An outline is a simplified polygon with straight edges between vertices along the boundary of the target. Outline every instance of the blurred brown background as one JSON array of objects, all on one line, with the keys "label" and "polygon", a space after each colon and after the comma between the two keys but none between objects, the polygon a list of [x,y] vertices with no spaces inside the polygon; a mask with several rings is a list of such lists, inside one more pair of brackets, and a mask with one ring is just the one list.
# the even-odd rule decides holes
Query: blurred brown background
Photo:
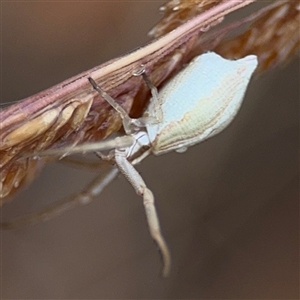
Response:
[{"label": "blurred brown background", "polygon": [[[181,154],[174,153],[146,159],[138,168],[148,185],[155,194],[163,231],[172,252],[173,266],[170,278],[163,280],[157,275],[161,265],[158,254],[148,233],[141,200],[122,176],[117,179],[90,205],[76,209],[51,221],[11,231],[1,232],[1,299],[147,299],[290,299],[299,297],[299,229],[298,208],[299,186],[298,176],[299,162],[299,60],[295,60],[286,67],[270,72],[252,82],[243,106],[233,124],[222,134]],[[148,41],[146,34],[160,18],[158,8],[165,1],[75,2],[2,2],[2,103],[22,99],[74,75],[141,46]],[[6,219],[35,209],[79,190],[94,174],[59,164],[53,164],[48,166],[30,188],[22,191],[15,200],[2,208],[2,216]]]}]

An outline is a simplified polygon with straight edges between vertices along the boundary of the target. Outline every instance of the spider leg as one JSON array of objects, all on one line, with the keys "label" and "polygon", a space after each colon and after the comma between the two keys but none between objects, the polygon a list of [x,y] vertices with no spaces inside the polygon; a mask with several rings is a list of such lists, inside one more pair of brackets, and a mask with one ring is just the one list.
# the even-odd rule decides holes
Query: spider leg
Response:
[{"label": "spider leg", "polygon": [[115,149],[115,161],[118,166],[119,170],[123,173],[126,178],[131,184],[135,190],[137,194],[143,197],[143,202],[150,233],[152,237],[157,244],[161,252],[162,257],[163,261],[163,268],[162,273],[163,277],[167,277],[170,271],[171,263],[171,256],[168,247],[164,238],[161,232],[159,221],[154,201],[154,197],[150,189],[148,189],[144,181],[140,175],[130,162],[127,160],[126,153],[126,149]]},{"label": "spider leg", "polygon": [[0,229],[11,229],[40,222],[49,220],[66,212],[80,205],[84,205],[90,203],[95,197],[99,195],[108,184],[115,178],[118,173],[118,169],[114,167],[109,166],[110,170],[105,174],[102,173],[86,186],[83,191],[79,193],[57,202],[36,213],[35,213],[8,221],[0,223]]}]

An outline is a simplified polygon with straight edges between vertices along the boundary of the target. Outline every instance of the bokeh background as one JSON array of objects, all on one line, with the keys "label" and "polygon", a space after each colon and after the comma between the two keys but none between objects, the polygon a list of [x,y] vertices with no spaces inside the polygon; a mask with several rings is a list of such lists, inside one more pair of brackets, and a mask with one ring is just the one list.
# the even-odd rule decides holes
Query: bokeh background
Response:
[{"label": "bokeh background", "polygon": [[[299,59],[272,71],[252,81],[240,113],[229,128],[220,135],[181,154],[173,153],[158,157],[149,157],[137,167],[155,195],[162,227],[172,253],[173,264],[171,276],[164,280],[159,277],[160,259],[148,232],[141,200],[121,175],[90,205],[78,208],[51,221],[15,230],[1,232],[1,299],[216,299],[295,299],[299,297],[299,173]],[[2,104],[24,98],[51,86],[67,78],[141,46],[148,41],[146,33],[161,18],[158,9],[165,1],[103,1],[26,2],[2,1],[1,5],[2,41],[1,50]],[[40,177],[27,189],[22,190],[14,200],[3,207],[1,213],[4,220],[31,211],[80,190],[96,174],[59,164],[50,164],[43,171]]]}]

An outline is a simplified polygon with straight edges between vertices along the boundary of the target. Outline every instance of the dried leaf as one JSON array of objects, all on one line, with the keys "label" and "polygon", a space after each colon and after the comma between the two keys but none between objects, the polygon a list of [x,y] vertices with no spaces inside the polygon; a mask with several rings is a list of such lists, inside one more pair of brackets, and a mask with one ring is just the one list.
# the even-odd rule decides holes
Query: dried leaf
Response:
[{"label": "dried leaf", "polygon": [[253,53],[259,56],[259,71],[267,70],[282,63],[287,63],[288,60],[292,59],[299,50],[300,42],[300,34],[299,30],[300,18],[300,5],[298,1],[284,1],[280,0],[275,3],[275,5],[270,5],[269,9],[263,9],[261,13],[258,12],[257,16],[249,28],[241,35],[227,40],[223,39],[215,49],[218,52],[226,57],[240,57]]},{"label": "dried leaf", "polygon": [[[121,129],[121,121],[119,116],[93,89],[86,78],[90,76],[100,84],[102,88],[118,101],[127,112],[131,111],[131,115],[135,117],[140,116],[150,96],[149,90],[140,76],[136,77],[134,73],[143,65],[153,84],[158,86],[167,79],[175,72],[181,68],[185,61],[185,53],[189,53],[200,29],[212,27],[228,13],[249,4],[256,0],[239,1],[229,0],[207,11],[173,31],[141,49],[120,58],[108,62],[100,66],[69,79],[49,89],[23,100],[0,112],[1,127],[0,138],[0,172],[5,175],[1,177],[2,187],[2,198],[15,191],[21,182],[25,182],[27,177],[31,177],[27,173],[33,174],[33,167],[38,164],[34,160],[34,156],[38,158],[39,151],[50,148],[62,148],[86,142],[98,141]],[[16,167],[19,169],[18,176],[11,176],[10,173],[15,174]],[[29,152],[33,157],[28,158]],[[15,186],[12,178],[15,178]]]},{"label": "dried leaf", "polygon": [[188,0],[190,1],[182,0],[172,0],[160,7],[160,10],[164,15],[161,21],[149,32],[149,36],[154,37],[152,38],[157,38],[167,33],[176,28],[187,21],[218,4],[222,2],[222,0]]},{"label": "dried leaf", "polygon": [[[244,19],[214,30],[208,30],[221,22],[226,14],[254,1],[250,1],[172,0],[162,8],[165,14],[163,20],[149,33],[154,37],[162,37],[153,43],[130,54],[102,65],[65,81],[49,89],[15,104],[0,112],[1,129],[0,134],[0,152],[1,198],[8,196],[17,190],[24,183],[30,181],[45,160],[35,160],[24,156],[25,153],[35,153],[38,157],[38,152],[51,147],[60,148],[85,142],[98,141],[119,130],[122,124],[119,115],[91,88],[86,77],[91,76],[134,117],[141,116],[150,95],[149,91],[142,79],[133,75],[143,64],[150,79],[154,85],[159,86],[195,56],[207,50],[214,50],[226,57],[242,57],[249,53],[258,54],[260,62],[260,68],[264,69],[285,61],[293,55],[299,47],[299,4],[295,1],[278,1]],[[242,25],[246,26],[245,31],[231,39],[225,39],[228,34]],[[180,25],[178,29],[172,30]]]}]

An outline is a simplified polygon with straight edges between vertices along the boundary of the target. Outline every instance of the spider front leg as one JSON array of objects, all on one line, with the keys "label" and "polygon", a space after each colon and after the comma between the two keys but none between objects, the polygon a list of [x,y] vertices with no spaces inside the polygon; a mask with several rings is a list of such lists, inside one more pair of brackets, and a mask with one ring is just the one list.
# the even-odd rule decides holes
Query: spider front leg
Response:
[{"label": "spider front leg", "polygon": [[154,116],[151,117],[154,117],[156,119],[156,123],[162,122],[163,118],[163,112],[162,114],[161,104],[159,100],[159,96],[157,88],[154,86],[148,77],[144,72],[142,75],[144,80],[151,92],[152,98],[151,96],[150,102],[152,102],[154,107]]},{"label": "spider front leg", "polygon": [[146,124],[155,124],[163,121],[163,115],[160,101],[159,100],[159,96],[157,88],[154,86],[149,78],[146,74],[146,72],[144,66],[142,65],[140,70],[134,73],[133,75],[136,76],[142,76],[143,79],[149,89],[150,89],[151,95],[150,103],[153,105],[153,109],[151,114],[147,115],[145,115],[139,118],[140,122],[145,125]]},{"label": "spider front leg", "polygon": [[171,258],[170,253],[164,238],[161,232],[159,221],[154,201],[154,197],[151,191],[147,187],[144,181],[140,175],[130,162],[127,159],[126,149],[115,149],[115,160],[119,170],[123,173],[126,178],[131,184],[135,190],[137,194],[143,197],[143,202],[147,219],[148,224],[151,236],[157,244],[161,252],[163,261],[163,265],[162,276],[167,277],[170,271],[171,263]]},{"label": "spider front leg", "polygon": [[132,133],[132,125],[136,124],[136,119],[131,119],[127,113],[122,107],[122,106],[117,103],[110,95],[100,88],[100,87],[95,81],[93,78],[89,77],[88,79],[90,83],[96,91],[100,94],[102,98],[110,104],[119,114],[122,120],[123,126],[125,131],[128,136]]}]

